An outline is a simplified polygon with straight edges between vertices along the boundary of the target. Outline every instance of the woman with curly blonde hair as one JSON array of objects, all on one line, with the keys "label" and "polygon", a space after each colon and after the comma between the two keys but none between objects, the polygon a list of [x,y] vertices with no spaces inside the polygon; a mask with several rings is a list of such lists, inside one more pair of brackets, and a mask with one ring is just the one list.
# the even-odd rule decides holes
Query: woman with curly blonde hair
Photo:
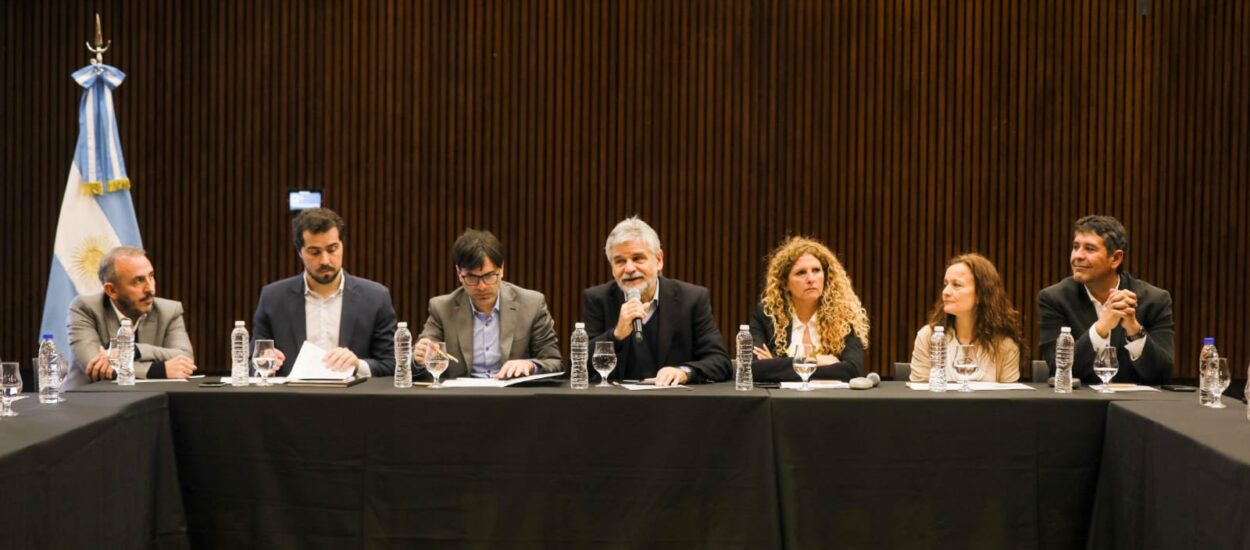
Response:
[{"label": "woman with curly blonde hair", "polygon": [[864,368],[864,351],[868,343],[869,324],[866,312],[860,302],[843,267],[830,249],[814,239],[798,236],[788,238],[770,253],[761,299],[751,318],[750,326],[755,345],[754,379],[758,381],[796,381],[800,377],[794,372],[791,358],[796,344],[803,343],[816,349],[818,368],[812,378],[846,380],[862,375]]},{"label": "woman with curly blonde hair", "polygon": [[980,373],[974,380],[1005,382],[1017,382],[1020,375],[1020,350],[1024,348],[1020,326],[1020,314],[1012,305],[1005,290],[1001,277],[992,262],[979,254],[969,253],[951,259],[945,274],[943,290],[929,314],[929,321],[918,332],[914,343],[910,380],[918,382],[928,381],[931,364],[929,356],[929,341],[935,326],[943,326],[947,343],[947,380],[955,380],[954,370],[950,367],[957,345],[974,345],[975,357]]}]

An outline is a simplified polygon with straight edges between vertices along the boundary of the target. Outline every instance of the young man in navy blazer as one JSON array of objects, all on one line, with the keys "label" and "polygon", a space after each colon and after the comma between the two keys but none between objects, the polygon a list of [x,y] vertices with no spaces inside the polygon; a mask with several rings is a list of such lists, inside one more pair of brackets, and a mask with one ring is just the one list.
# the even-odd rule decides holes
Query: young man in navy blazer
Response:
[{"label": "young man in navy blazer", "polygon": [[392,375],[394,371],[393,337],[396,319],[389,290],[381,284],[348,274],[342,269],[344,221],[330,209],[318,208],[302,211],[292,221],[295,248],[304,266],[303,273],[269,284],[262,291],[253,321],[253,339],[273,339],[280,354],[281,367],[276,376],[287,376],[296,362],[301,347],[306,340],[327,351],[323,361],[331,370],[352,370],[360,377]]}]

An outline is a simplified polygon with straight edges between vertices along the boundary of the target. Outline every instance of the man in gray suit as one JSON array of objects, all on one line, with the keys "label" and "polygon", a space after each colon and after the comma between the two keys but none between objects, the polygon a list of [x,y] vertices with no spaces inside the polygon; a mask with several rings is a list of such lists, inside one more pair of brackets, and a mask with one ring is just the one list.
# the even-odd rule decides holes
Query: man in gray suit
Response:
[{"label": "man in gray suit", "polygon": [[429,301],[429,315],[414,352],[414,361],[424,362],[430,341],[444,341],[447,353],[454,357],[443,377],[448,378],[467,376],[506,379],[531,375],[540,372],[561,372],[563,365],[553,321],[548,311],[544,295],[503,281],[505,262],[502,244],[491,232],[469,229],[457,239],[453,247],[453,259],[461,286],[449,294],[436,297]]},{"label": "man in gray suit", "polygon": [[122,246],[112,249],[101,260],[97,274],[103,286],[103,293],[78,296],[70,305],[67,324],[69,341],[73,356],[73,363],[65,383],[67,389],[114,377],[104,345],[118,332],[122,317],[130,319],[137,336],[136,355],[134,365],[136,378],[187,378],[196,371],[192,346],[185,327],[181,302],[156,297],[156,283],[153,266],[142,249]]}]

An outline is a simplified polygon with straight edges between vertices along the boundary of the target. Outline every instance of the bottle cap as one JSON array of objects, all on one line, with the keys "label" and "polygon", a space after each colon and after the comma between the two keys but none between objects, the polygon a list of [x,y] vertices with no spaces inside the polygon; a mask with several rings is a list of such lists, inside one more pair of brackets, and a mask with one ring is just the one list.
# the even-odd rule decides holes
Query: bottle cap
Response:
[{"label": "bottle cap", "polygon": [[1203,345],[1214,345],[1215,341],[1214,337],[1204,337],[1203,341]]},{"label": "bottle cap", "polygon": [[1061,333],[1069,333],[1071,332],[1071,328],[1066,326],[1065,326],[1061,328]]},{"label": "bottle cap", "polygon": [[408,323],[406,322],[398,322],[398,328],[406,328],[408,327]]},{"label": "bottle cap", "polygon": [[575,328],[578,329],[584,329],[585,327],[585,323],[583,322],[576,322],[575,324]]},{"label": "bottle cap", "polygon": [[744,324],[739,326],[739,330],[742,331],[749,331],[750,329],[749,325]]},{"label": "bottle cap", "polygon": [[122,326],[130,326],[132,323],[130,319],[128,318],[123,318],[121,321]]},{"label": "bottle cap", "polygon": [[240,320],[236,320],[234,324],[237,327],[241,327],[245,326],[245,321]]},{"label": "bottle cap", "polygon": [[934,332],[940,333],[944,333],[944,326],[939,326],[934,327]]},{"label": "bottle cap", "polygon": [[42,334],[41,339],[53,339],[53,334],[49,333],[46,333]]}]

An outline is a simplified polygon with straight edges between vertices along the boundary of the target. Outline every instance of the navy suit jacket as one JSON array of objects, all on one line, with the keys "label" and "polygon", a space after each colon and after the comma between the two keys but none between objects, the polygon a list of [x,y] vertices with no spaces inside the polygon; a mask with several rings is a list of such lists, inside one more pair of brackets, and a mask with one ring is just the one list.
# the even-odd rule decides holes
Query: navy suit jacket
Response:
[{"label": "navy suit jacket", "polygon": [[[1137,320],[1148,336],[1143,352],[1136,362],[1131,361],[1126,345],[1126,332],[1120,325],[1111,331],[1109,339],[1112,345],[1116,346],[1119,370],[1112,381],[1154,385],[1167,383],[1172,374],[1174,327],[1171,295],[1166,291],[1122,273],[1120,288],[1132,291],[1137,295]],[[1040,344],[1042,353],[1052,372],[1055,372],[1056,341],[1063,325],[1070,327],[1075,341],[1073,375],[1088,384],[1100,383],[1093,371],[1094,350],[1088,334],[1091,326],[1097,322],[1097,314],[1084,285],[1069,277],[1039,292],[1038,301]]]},{"label": "navy suit jacket", "polygon": [[[706,288],[667,278],[660,278],[658,311],[650,322],[659,321],[659,340],[656,356],[657,364],[635,366],[652,377],[663,366],[689,366],[695,374],[690,382],[725,381],[732,376],[731,362],[725,350],[721,335],[712,315],[709,292]],[[609,376],[613,379],[620,379],[627,363],[637,360],[632,337],[617,342],[613,334],[625,296],[614,281],[583,290],[583,318],[586,324],[586,330],[593,342],[606,341],[614,342],[619,364]]]},{"label": "navy suit jacket", "polygon": [[[360,359],[368,362],[372,376],[392,375],[394,371],[394,334],[396,318],[389,291],[385,286],[369,280],[349,275],[344,271],[345,281],[339,333],[339,346],[349,349]],[[305,286],[302,274],[272,283],[263,288],[253,320],[253,342],[258,339],[273,339],[276,347],[285,354],[286,360],[275,376],[287,376],[291,370],[306,339]]]}]

